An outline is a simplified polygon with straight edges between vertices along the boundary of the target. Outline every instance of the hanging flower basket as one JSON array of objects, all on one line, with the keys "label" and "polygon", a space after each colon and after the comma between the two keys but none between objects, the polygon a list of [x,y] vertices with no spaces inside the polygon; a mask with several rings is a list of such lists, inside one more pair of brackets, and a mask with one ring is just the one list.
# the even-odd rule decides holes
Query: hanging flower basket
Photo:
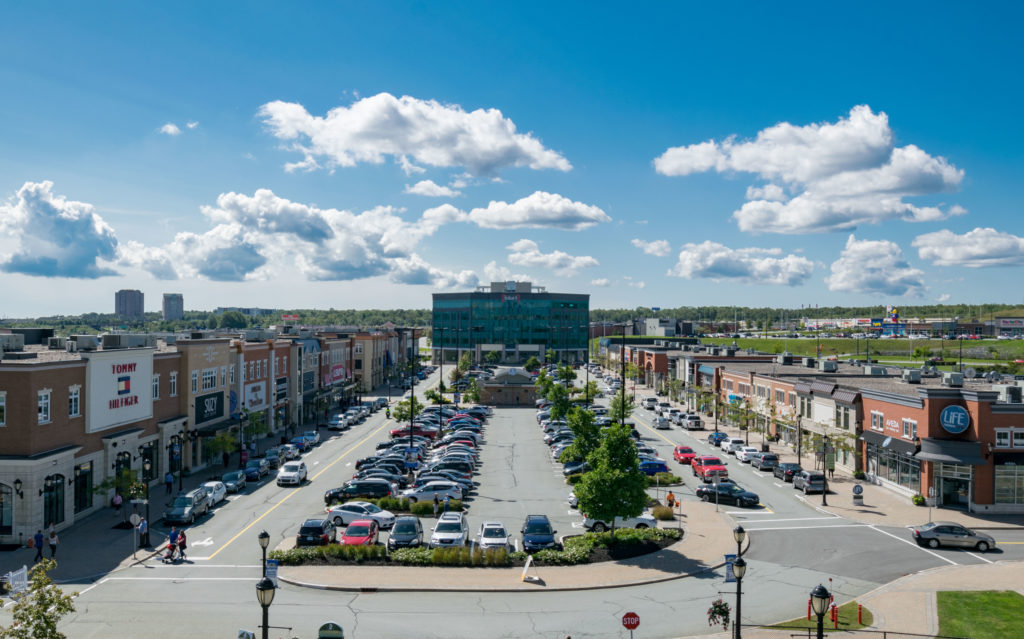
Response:
[{"label": "hanging flower basket", "polygon": [[709,624],[710,627],[720,623],[724,630],[728,630],[730,619],[730,606],[720,598],[713,602],[707,612]]}]

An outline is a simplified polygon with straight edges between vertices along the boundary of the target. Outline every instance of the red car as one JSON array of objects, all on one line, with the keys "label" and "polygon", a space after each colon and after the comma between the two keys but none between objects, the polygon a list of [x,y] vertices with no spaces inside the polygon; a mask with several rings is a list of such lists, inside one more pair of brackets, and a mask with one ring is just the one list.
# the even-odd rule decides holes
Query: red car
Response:
[{"label": "red car", "polygon": [[[415,436],[421,436],[433,439],[437,437],[439,431],[433,430],[427,430],[414,427],[411,433]],[[404,427],[390,430],[390,435],[393,439],[398,438],[409,438],[409,427]]]},{"label": "red car", "polygon": [[377,522],[373,520],[361,519],[352,522],[347,526],[339,543],[343,545],[376,545],[378,541],[379,530]]},{"label": "red car", "polygon": [[691,447],[679,445],[675,447],[673,454],[674,459],[678,462],[685,465],[691,465],[693,460],[697,456]]},{"label": "red car", "polygon": [[699,477],[706,483],[711,481],[712,473],[717,473],[720,478],[728,477],[728,473],[723,462],[718,457],[712,456],[699,456],[694,458],[691,464],[694,476]]}]

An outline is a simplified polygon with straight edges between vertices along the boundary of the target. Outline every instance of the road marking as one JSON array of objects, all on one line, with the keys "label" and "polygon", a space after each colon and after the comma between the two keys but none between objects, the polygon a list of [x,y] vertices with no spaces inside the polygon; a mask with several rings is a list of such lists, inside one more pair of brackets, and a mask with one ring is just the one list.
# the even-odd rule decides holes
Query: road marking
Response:
[{"label": "road marking", "polygon": [[195,541],[190,542],[190,546],[204,546],[213,545],[214,541],[208,536],[205,540]]},{"label": "road marking", "polygon": [[870,528],[880,533],[891,537],[901,542],[911,545],[952,565],[961,565],[956,562],[930,550],[919,546],[917,543],[910,540],[904,539],[893,534],[882,530],[873,525],[869,525]]},{"label": "road marking", "polygon": [[[262,519],[286,501],[300,492],[297,490],[289,493],[242,529],[222,546],[212,553],[209,557],[211,559],[230,545]],[[358,447],[376,435],[390,424],[392,420],[386,420],[383,424],[364,438],[351,446],[335,460],[328,464],[310,479],[310,484],[346,457]]]},{"label": "road marking", "polygon": [[831,517],[818,517],[798,518],[776,519],[752,520],[744,520],[744,523],[773,523],[793,521],[813,521],[837,519],[843,519],[838,516],[833,516]]},{"label": "road marking", "polygon": [[785,484],[781,484],[777,482],[773,482],[775,486],[779,487],[780,488],[784,488],[785,486]]},{"label": "road marking", "polygon": [[873,527],[867,524],[861,524],[842,524],[832,525],[804,526],[773,527],[757,528],[751,528],[743,527],[747,532],[760,531],[789,530],[804,530],[830,528],[857,527]]},{"label": "road marking", "polygon": [[[190,565],[182,564],[167,564],[163,562],[158,557],[154,557],[150,560],[155,561],[155,565],[143,567],[147,570],[154,568],[177,568],[181,567],[194,568],[217,568],[240,569],[248,569],[261,568],[261,565],[243,565],[221,564]],[[202,559],[210,559],[208,558],[196,558],[190,557],[187,561],[194,561]]]},{"label": "road marking", "polygon": [[968,551],[963,551],[967,554],[975,558],[990,564],[994,563],[994,562],[976,554]]},{"label": "road marking", "polygon": [[171,576],[167,577],[114,577],[108,578],[104,581],[197,581],[251,581],[254,577],[192,577]]}]

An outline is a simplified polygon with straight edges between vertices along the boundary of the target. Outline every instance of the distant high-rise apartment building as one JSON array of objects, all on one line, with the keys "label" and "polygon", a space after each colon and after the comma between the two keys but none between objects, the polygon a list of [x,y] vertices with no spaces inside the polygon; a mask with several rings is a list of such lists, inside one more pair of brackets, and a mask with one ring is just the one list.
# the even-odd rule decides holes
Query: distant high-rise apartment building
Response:
[{"label": "distant high-rise apartment building", "polygon": [[144,295],[141,291],[125,289],[115,292],[115,314],[123,319],[136,319],[141,320],[144,316]]},{"label": "distant high-rise apartment building", "polygon": [[163,321],[169,321],[182,320],[184,316],[183,298],[182,294],[170,293],[165,293],[163,296]]}]

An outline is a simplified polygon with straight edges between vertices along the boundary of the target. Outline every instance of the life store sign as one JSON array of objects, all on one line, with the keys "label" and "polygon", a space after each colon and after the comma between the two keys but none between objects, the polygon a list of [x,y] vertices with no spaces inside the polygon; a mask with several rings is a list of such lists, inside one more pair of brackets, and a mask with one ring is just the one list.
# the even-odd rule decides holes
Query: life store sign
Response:
[{"label": "life store sign", "polygon": [[961,434],[969,428],[970,424],[970,415],[964,407],[957,405],[951,405],[944,408],[941,412],[939,418],[940,425],[948,432],[955,435]]},{"label": "life store sign", "polygon": [[87,390],[86,415],[86,432],[95,432],[152,418],[153,414],[152,388],[153,372],[153,349],[134,349],[82,354],[87,361],[86,386]]}]

